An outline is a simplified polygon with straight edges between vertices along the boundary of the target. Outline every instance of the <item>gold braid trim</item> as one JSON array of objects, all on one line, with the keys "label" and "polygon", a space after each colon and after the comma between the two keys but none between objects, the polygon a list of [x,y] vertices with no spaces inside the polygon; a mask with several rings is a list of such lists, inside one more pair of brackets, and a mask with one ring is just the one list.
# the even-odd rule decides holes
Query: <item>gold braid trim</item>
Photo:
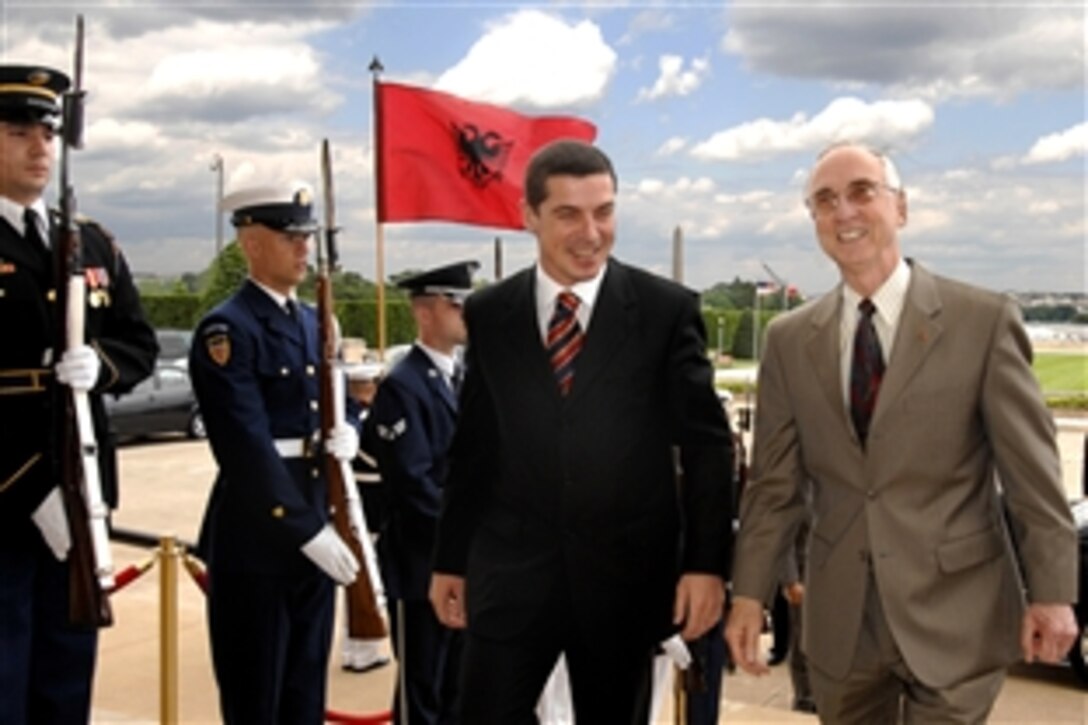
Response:
[{"label": "gold braid trim", "polygon": [[21,467],[10,477],[0,485],[0,494],[5,491],[27,472],[28,469],[33,465],[42,457],[42,453],[36,453]]},{"label": "gold braid trim", "polygon": [[116,366],[110,358],[105,353],[99,345],[97,340],[92,340],[90,343],[107,367],[110,372],[111,378],[103,385],[103,389],[107,389],[115,384],[119,379],[119,372]]}]

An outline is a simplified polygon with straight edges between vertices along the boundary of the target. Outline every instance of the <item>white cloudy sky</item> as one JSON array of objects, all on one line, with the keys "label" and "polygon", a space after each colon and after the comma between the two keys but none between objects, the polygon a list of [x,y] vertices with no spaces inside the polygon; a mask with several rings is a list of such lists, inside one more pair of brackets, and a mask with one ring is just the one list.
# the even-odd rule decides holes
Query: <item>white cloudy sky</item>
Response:
[{"label": "white cloudy sky", "polygon": [[[833,284],[835,272],[818,250],[800,198],[805,171],[822,145],[845,136],[887,147],[898,160],[911,202],[911,220],[903,235],[904,251],[942,272],[1002,290],[1086,290],[1086,119],[1085,10],[1082,2],[778,2],[767,0],[727,3],[609,2],[459,2],[308,0],[189,2],[182,0],[97,0],[51,3],[34,0],[0,0],[0,61],[41,62],[69,68],[75,12],[84,13],[88,32],[85,84],[89,91],[86,149],[73,158],[81,210],[113,227],[138,271],[170,273],[202,270],[214,252],[216,174],[210,168],[216,153],[224,159],[227,189],[253,179],[316,179],[319,141],[328,136],[333,146],[345,265],[371,279],[375,272],[369,62],[377,54],[388,79],[431,87],[533,113],[574,113],[593,120],[621,178],[618,257],[668,274],[672,229],[680,225],[686,237],[685,282],[700,289],[722,280],[765,278],[764,264],[811,295]],[[386,226],[386,272],[468,257],[479,259],[490,278],[493,238],[503,236],[508,270],[533,261],[534,243],[523,233],[433,223]]]}]

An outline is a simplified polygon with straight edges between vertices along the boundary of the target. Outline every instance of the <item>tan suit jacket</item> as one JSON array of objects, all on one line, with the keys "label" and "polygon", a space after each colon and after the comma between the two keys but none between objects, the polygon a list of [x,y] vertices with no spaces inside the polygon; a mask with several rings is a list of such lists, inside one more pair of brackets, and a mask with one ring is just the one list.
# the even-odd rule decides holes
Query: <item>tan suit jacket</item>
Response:
[{"label": "tan suit jacket", "polygon": [[909,669],[925,684],[939,688],[1016,661],[1024,602],[1073,602],[1076,597],[1076,534],[1061,484],[1054,426],[1030,367],[1031,349],[1014,302],[1003,296],[938,277],[913,263],[911,281],[865,448],[860,445],[846,411],[840,371],[840,288],[771,323],[760,371],[752,478],[744,495],[734,574],[735,593],[763,600],[772,590],[784,556],[805,510],[799,487],[805,477],[814,481],[813,526],[809,540],[803,648],[813,664],[834,677],[844,677],[850,669],[863,617],[866,587],[874,580],[890,631]]}]

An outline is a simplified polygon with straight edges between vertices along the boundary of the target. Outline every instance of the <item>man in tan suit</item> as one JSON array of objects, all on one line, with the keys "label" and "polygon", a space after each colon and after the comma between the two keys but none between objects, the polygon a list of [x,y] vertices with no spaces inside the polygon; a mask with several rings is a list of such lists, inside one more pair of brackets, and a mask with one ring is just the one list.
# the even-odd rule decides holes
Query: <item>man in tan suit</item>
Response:
[{"label": "man in tan suit", "polygon": [[757,658],[763,603],[774,589],[781,562],[806,511],[800,484],[808,477],[815,483],[803,633],[819,715],[825,723],[984,722],[1003,683],[1006,666],[1017,659],[1059,661],[1077,633],[1072,609],[1077,581],[1075,529],[1061,486],[1054,427],[1030,368],[1031,349],[1013,300],[940,277],[901,256],[897,235],[907,219],[907,199],[891,159],[856,144],[838,144],[823,152],[810,175],[806,198],[822,248],[841,270],[842,283],[830,293],[771,324],[760,372],[752,477],[743,499],[733,581],[735,597],[726,635],[737,664],[754,675],[768,670]]}]

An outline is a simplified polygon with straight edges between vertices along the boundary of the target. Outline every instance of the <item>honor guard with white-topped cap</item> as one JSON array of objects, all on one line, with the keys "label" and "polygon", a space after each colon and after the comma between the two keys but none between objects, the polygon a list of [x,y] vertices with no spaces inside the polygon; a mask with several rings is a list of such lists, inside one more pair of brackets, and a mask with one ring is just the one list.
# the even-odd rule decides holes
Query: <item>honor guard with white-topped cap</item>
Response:
[{"label": "honor guard with white-topped cap", "polygon": [[[354,477],[360,493],[365,520],[372,539],[376,542],[380,535],[381,522],[385,519],[385,493],[373,448],[373,443],[364,435],[361,440],[359,454],[353,462]],[[358,673],[368,672],[390,663],[385,644],[387,637],[383,627],[382,632],[363,632],[363,636],[353,637],[346,631],[342,641],[341,666],[346,671]],[[365,421],[368,416],[384,370],[383,363],[365,361],[344,365],[344,371],[347,376],[349,393],[360,405],[359,419],[365,433]],[[368,610],[364,622],[382,622],[380,611]],[[350,608],[350,597],[345,596],[345,600]],[[345,631],[348,623],[345,617]]]},{"label": "honor guard with white-topped cap", "polygon": [[427,600],[433,548],[446,470],[446,454],[455,429],[461,371],[458,351],[467,338],[460,307],[472,289],[472,275],[479,265],[471,260],[429,270],[399,281],[397,286],[408,291],[419,335],[408,354],[392,368],[379,387],[368,422],[366,437],[373,442],[388,506],[385,527],[378,540],[378,551],[390,607],[394,643],[401,671],[393,721],[417,723],[451,722],[455,711],[461,635],[440,625]]},{"label": "honor guard with white-topped cap", "polygon": [[97,638],[96,630],[76,629],[68,623],[68,554],[72,542],[58,484],[61,478],[54,419],[62,408],[68,386],[88,393],[98,451],[99,475],[106,503],[113,508],[117,501],[115,456],[101,394],[124,394],[152,371],[157,350],[154,332],[145,320],[127,264],[111,236],[97,222],[78,220],[86,279],[85,344],[60,353],[56,342],[57,294],[53,255],[59,233],[57,212],[48,209],[42,195],[52,174],[56,133],[61,115],[61,96],[71,85],[66,74],[38,65],[0,65],[0,317],[4,322],[4,340],[0,350],[0,550],[0,723],[83,723],[88,722]]},{"label": "honor guard with white-topped cap", "polygon": [[[250,274],[239,290],[200,321],[190,355],[190,372],[219,471],[207,506],[198,548],[209,570],[208,612],[210,640],[223,720],[227,723],[320,723],[324,720],[327,663],[333,625],[334,583],[353,582],[360,565],[330,524],[327,486],[317,442],[320,438],[318,321],[314,308],[297,300],[296,287],[306,277],[311,235],[316,228],[307,187],[249,187],[224,197],[222,210],[230,212]],[[358,406],[348,400],[348,423],[334,428],[325,439],[326,452],[342,460],[354,460],[358,450]]]}]

